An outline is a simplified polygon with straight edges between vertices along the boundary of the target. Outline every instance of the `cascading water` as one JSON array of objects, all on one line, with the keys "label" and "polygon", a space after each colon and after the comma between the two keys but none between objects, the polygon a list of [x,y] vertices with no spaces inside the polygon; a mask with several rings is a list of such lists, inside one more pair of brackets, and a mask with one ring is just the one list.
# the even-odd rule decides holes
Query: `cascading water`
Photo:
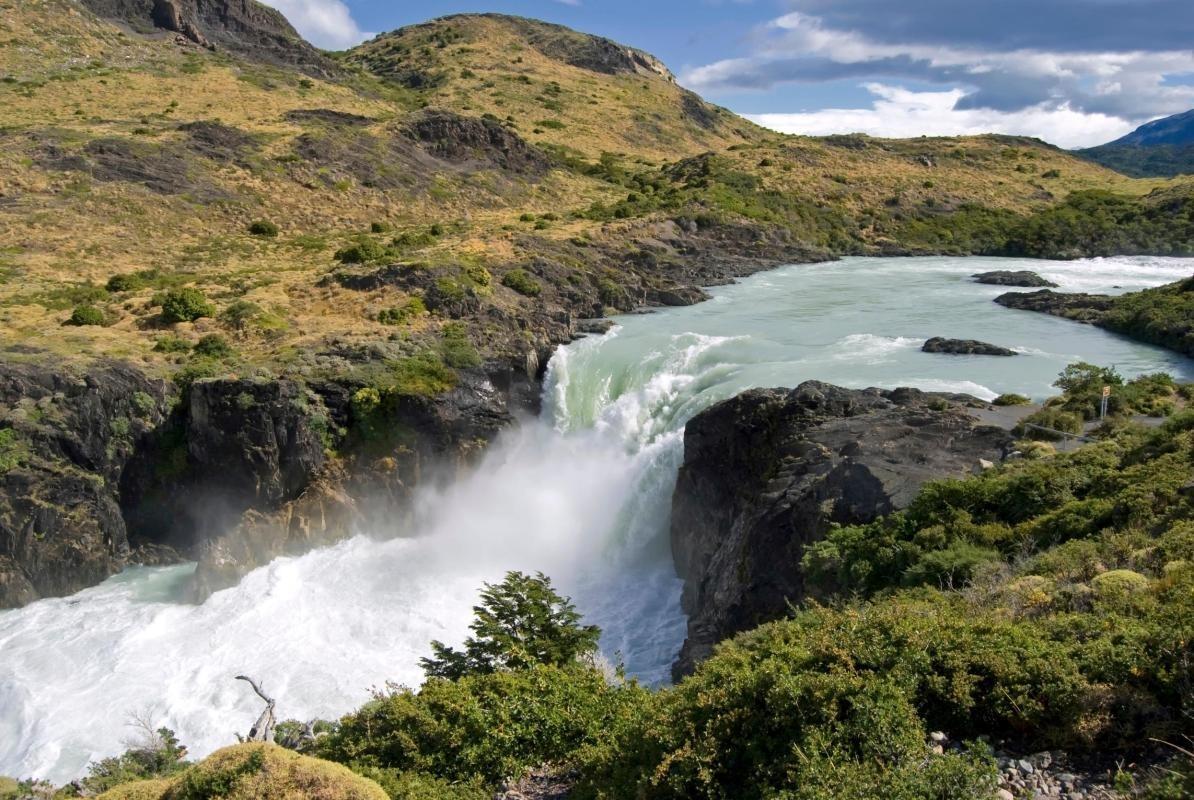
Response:
[{"label": "cascading water", "polygon": [[[175,729],[196,757],[228,743],[254,719],[259,704],[232,676],[245,672],[262,679],[288,718],[334,717],[367,699],[369,688],[389,680],[414,686],[422,679],[417,664],[432,638],[457,643],[465,634],[480,584],[513,569],[544,571],[575,600],[588,620],[603,627],[602,649],[647,682],[663,682],[685,632],[666,534],[671,492],[681,459],[683,424],[702,408],[752,386],[793,385],[810,377],[855,387],[908,385],[991,396],[1003,390],[1044,397],[1055,374],[1073,359],[1116,365],[1126,374],[1162,370],[1192,378],[1190,360],[1071,322],[1001,308],[989,301],[1004,288],[972,284],[969,273],[994,268],[1031,268],[1060,284],[1062,291],[1121,291],[1188,277],[1193,263],[1177,259],[1104,259],[1065,263],[938,259],[861,259],[776,270],[716,291],[714,299],[699,306],[625,318],[614,332],[560,348],[550,364],[543,417],[507,432],[470,475],[450,486],[420,490],[411,529],[361,537],[300,557],[279,559],[197,606],[177,602],[192,567],[136,568],[69,598],[47,600],[0,614],[0,773],[64,780],[79,775],[89,760],[121,751],[128,715],[140,711]],[[919,353],[919,343],[933,335],[984,339],[1018,349],[1019,358],[948,357]]]}]

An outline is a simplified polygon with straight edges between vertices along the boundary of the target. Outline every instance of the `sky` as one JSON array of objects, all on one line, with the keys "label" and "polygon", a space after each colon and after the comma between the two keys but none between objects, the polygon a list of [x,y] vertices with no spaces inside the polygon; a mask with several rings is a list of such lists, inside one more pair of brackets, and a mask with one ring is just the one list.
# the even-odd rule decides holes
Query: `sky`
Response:
[{"label": "sky", "polygon": [[1194,0],[421,0],[262,0],[284,12],[302,35],[321,47],[341,50],[383,31],[450,13],[490,11],[535,17],[607,37],[652,53],[669,65],[682,84],[714,102],[779,131],[815,134],[860,132],[897,137],[995,132],[1035,136],[1066,148],[1085,147],[1113,140],[1146,121],[1194,108]]}]

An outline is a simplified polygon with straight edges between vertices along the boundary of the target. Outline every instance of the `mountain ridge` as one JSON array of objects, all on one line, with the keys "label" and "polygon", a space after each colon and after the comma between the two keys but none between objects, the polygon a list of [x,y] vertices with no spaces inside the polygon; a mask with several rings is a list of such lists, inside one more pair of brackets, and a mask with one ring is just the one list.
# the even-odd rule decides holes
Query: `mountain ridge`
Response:
[{"label": "mountain ridge", "polygon": [[1079,154],[1095,162],[1134,177],[1176,176],[1194,174],[1194,109],[1148,122],[1126,135],[1106,144],[1075,151]]}]

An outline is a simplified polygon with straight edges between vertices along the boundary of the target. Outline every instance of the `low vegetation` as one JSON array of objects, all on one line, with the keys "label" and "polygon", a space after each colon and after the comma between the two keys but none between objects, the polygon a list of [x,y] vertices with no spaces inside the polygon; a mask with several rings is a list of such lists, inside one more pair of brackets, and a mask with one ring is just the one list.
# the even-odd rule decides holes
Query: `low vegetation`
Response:
[{"label": "low vegetation", "polygon": [[[1190,645],[1194,638],[1194,507],[1187,488],[1194,466],[1194,411],[1184,408],[1191,391],[1161,375],[1125,382],[1109,370],[1078,363],[1058,377],[1064,393],[1047,405],[1084,417],[1094,386],[1113,385],[1120,399],[1098,442],[1073,453],[1036,452],[968,478],[928,483],[909,507],[869,525],[835,528],[803,556],[809,598],[789,616],[724,642],[712,657],[674,688],[650,691],[603,665],[596,655],[597,634],[544,576],[516,573],[483,588],[470,635],[460,649],[433,642],[421,688],[387,687],[365,705],[324,729],[306,752],[345,766],[396,798],[485,798],[506,779],[543,766],[569,777],[576,798],[937,798],[967,800],[993,793],[995,766],[987,741],[998,738],[1019,749],[1064,748],[1075,753],[1131,753],[1151,738],[1176,742],[1187,727]],[[85,785],[103,789],[134,778],[157,782],[122,784],[111,797],[202,797],[213,779],[262,791],[277,749],[237,747],[189,767],[170,731],[160,731],[152,754],[139,750],[95,764]],[[1116,779],[1133,797],[1163,800],[1184,796],[1191,783],[1191,762],[1176,752],[1172,763]],[[1162,398],[1174,404],[1170,418],[1154,430],[1132,424],[1127,415]],[[927,735],[946,730],[958,746],[934,752]],[[381,394],[365,388],[354,399],[354,408],[381,405]],[[325,774],[309,757],[285,776]]]}]

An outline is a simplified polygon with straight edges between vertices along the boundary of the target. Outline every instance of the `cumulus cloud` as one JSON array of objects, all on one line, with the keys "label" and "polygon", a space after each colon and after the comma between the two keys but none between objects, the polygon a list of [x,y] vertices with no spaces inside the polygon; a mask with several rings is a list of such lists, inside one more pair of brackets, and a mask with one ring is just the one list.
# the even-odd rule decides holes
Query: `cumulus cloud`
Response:
[{"label": "cumulus cloud", "polygon": [[[938,107],[951,96],[954,125],[985,118],[1004,126],[1017,126],[1027,119],[1117,118],[1123,126],[1185,110],[1194,105],[1194,86],[1166,79],[1194,72],[1194,3],[1183,0],[974,0],[962,6],[951,0],[904,0],[897,6],[884,0],[790,0],[793,11],[775,19],[756,32],[752,55],[697,67],[681,77],[686,84],[705,92],[771,89],[779,84],[867,78],[882,83],[913,81],[949,87],[949,92],[929,93]],[[904,119],[907,114],[888,114],[885,118]],[[861,113],[878,114],[880,104]]]},{"label": "cumulus cloud", "polygon": [[354,20],[348,7],[340,0],[261,0],[266,4],[282,12],[303,37],[321,48],[335,50],[344,49],[357,44],[373,35],[362,31]]},{"label": "cumulus cloud", "polygon": [[1055,108],[1036,106],[1012,112],[1005,112],[982,108],[964,109],[956,107],[965,94],[959,89],[937,92],[919,92],[873,82],[865,87],[876,97],[871,107],[859,109],[826,109],[809,112],[747,115],[757,123],[782,132],[812,135],[858,132],[887,137],[941,136],[998,133],[1034,136],[1066,148],[1091,146],[1115,139],[1130,131],[1134,125],[1122,119],[1104,114],[1079,112],[1065,106]]}]

